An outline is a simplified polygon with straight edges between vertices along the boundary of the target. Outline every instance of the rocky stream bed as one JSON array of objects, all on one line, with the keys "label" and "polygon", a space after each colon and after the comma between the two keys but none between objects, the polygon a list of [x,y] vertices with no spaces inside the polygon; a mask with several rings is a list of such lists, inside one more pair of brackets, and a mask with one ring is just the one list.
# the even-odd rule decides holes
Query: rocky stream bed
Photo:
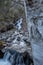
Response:
[{"label": "rocky stream bed", "polygon": [[[16,0],[16,3],[15,2],[15,0],[11,0],[11,3],[9,7],[12,7],[10,8],[5,7],[4,9],[5,4],[3,7],[2,9],[1,7],[0,14],[1,14],[0,19],[0,65],[43,65],[43,1],[41,0],[30,0],[26,1],[26,4],[22,2],[24,2],[25,1],[19,2],[21,1]],[[24,14],[24,8],[26,10]],[[5,5],[7,2],[7,0],[6,0]],[[27,21],[26,23],[26,19],[27,17]],[[10,0],[9,0],[9,4],[10,2]],[[24,6],[25,4],[26,6],[27,7]],[[26,13],[26,18],[25,16]],[[4,19],[3,17],[4,14]],[[34,60],[34,64],[33,62]],[[14,4],[15,3],[15,6]],[[13,7],[12,5],[13,4]]]}]

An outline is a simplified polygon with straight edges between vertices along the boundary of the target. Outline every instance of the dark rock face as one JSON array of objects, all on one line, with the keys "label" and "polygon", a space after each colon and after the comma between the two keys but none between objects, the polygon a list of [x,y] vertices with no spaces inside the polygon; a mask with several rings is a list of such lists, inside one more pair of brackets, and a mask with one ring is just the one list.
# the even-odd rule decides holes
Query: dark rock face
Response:
[{"label": "dark rock face", "polygon": [[33,5],[33,1],[32,0],[28,0],[28,3],[31,8]]},{"label": "dark rock face", "polygon": [[4,54],[0,49],[0,58],[3,58]]},{"label": "dark rock face", "polygon": [[[8,59],[11,63],[13,65],[34,65],[33,62],[33,60],[29,53],[26,51],[21,53],[15,50],[9,49],[8,49],[3,53],[7,54],[8,58]],[[10,55],[9,56],[9,54],[10,54]],[[4,56],[5,56],[5,55],[4,54]]]},{"label": "dark rock face", "polygon": [[7,29],[6,27],[5,27],[1,29],[0,32],[2,33],[8,30]]},{"label": "dark rock face", "polygon": [[11,24],[7,25],[5,26],[7,27],[3,27],[0,31],[1,33],[5,32],[14,28],[15,27]]},{"label": "dark rock face", "polygon": [[30,65],[32,63],[33,65],[33,60],[32,59],[28,53],[29,52],[24,52],[23,55],[24,62],[26,65]]},{"label": "dark rock face", "polygon": [[7,26],[7,30],[10,30],[14,28],[12,24],[11,24]]},{"label": "dark rock face", "polygon": [[33,60],[29,54],[27,53],[29,52],[20,53],[14,50],[15,51],[10,50],[9,51],[11,55],[9,58],[9,60],[12,64],[13,65],[31,65],[32,64],[33,65]]}]

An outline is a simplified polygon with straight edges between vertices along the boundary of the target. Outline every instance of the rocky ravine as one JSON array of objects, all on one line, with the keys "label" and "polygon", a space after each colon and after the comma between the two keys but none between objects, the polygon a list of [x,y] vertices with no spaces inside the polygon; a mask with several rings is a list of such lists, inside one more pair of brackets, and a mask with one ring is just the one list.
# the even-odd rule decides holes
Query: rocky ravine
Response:
[{"label": "rocky ravine", "polygon": [[[33,64],[33,60],[31,55],[31,46],[30,46],[30,43],[28,39],[28,33],[26,32],[25,33],[23,31],[22,32],[20,32],[16,30],[16,31],[12,30],[4,33],[2,33],[2,35],[1,35],[2,37],[0,37],[0,43],[3,43],[3,48],[0,48],[0,50],[2,50],[2,52],[0,51],[0,55],[1,57],[0,58],[2,58],[3,57],[3,59],[6,59],[9,60],[9,61],[12,65],[21,65],[22,64],[22,65],[30,65]],[[7,34],[5,35],[5,34]],[[4,43],[4,42],[6,42]],[[0,47],[2,47],[0,46]],[[2,52],[4,52],[2,53]],[[3,41],[3,42],[2,41]],[[3,54],[4,54],[4,55]],[[1,55],[2,55],[2,56]]]},{"label": "rocky ravine", "polygon": [[[33,44],[34,46],[33,46],[33,50],[34,51],[33,54],[34,56],[33,56],[36,62],[35,65],[38,65],[39,64],[39,65],[43,65],[43,59],[42,58],[43,57],[43,53],[42,52],[43,50],[42,49],[43,49],[43,47],[42,47],[43,45],[42,45],[42,42],[43,42],[43,34],[42,33],[43,33],[43,1],[41,0],[38,1],[38,0],[28,0],[28,3],[27,3],[27,20],[29,21],[27,23],[28,24],[28,30],[29,30],[29,33],[28,32],[25,32],[25,33],[21,31],[21,32],[17,30],[15,31],[15,29],[14,29],[15,27],[13,28],[13,26],[11,28],[13,28],[13,30],[10,29],[10,31],[8,30],[8,32],[6,31],[6,28],[4,27],[5,30],[4,33],[2,33],[0,34],[0,42],[1,44],[0,44],[0,50],[2,50],[2,51],[0,51],[1,52],[0,55],[2,54],[4,54],[4,56],[2,55],[2,56],[0,56],[0,58],[3,57],[3,60],[0,60],[0,61],[4,61],[5,62],[4,60],[6,59],[8,64],[9,63],[9,65],[13,64],[12,65],[30,65],[33,64],[33,61],[32,58],[30,57],[32,53],[31,52],[31,46],[30,46],[30,42],[34,43],[35,42],[35,44],[37,43],[38,45],[35,45]],[[12,8],[8,12],[7,14],[5,13],[7,15],[7,17],[5,17],[4,22],[6,21],[5,26],[6,26],[6,24],[8,24],[8,22],[10,22],[11,21],[11,25],[12,23],[15,23],[15,20],[17,21],[18,19],[20,19],[20,16],[21,16],[21,19],[23,17],[23,20],[24,20],[24,17],[23,17],[24,16],[24,14],[22,15],[22,13],[24,11],[24,9],[22,10],[22,12],[20,12],[21,13],[20,15],[17,14],[17,13],[19,13],[20,10],[18,10],[18,7],[16,5],[17,8],[13,15],[11,18],[9,18],[10,14],[8,15],[9,12],[11,11],[14,11],[14,8]],[[0,22],[0,26],[3,26],[1,24],[3,24],[3,21],[1,19],[2,23]],[[3,32],[3,27],[2,28],[0,27],[1,28],[0,31],[2,31]],[[40,62],[38,62],[38,64],[36,64],[37,63],[37,60],[39,60]],[[20,8],[23,8],[23,6],[20,6]],[[17,16],[14,17],[14,14],[16,15],[17,14]],[[3,16],[0,17],[0,19],[3,18]],[[37,54],[38,51],[37,50],[39,50],[38,56]],[[17,17],[17,19],[14,20],[14,18],[16,18]],[[23,27],[23,29],[26,27]],[[40,58],[40,59],[37,59],[37,58]],[[19,11],[17,12],[17,10]],[[28,36],[28,34],[30,35]],[[42,55],[42,56],[39,56]],[[15,13],[16,12],[16,14]],[[13,19],[11,20],[11,19]],[[13,22],[12,21],[13,20]],[[38,45],[40,45],[38,46]],[[36,49],[36,48],[38,48]],[[15,50],[17,50],[15,51]],[[39,54],[41,54],[39,55]],[[27,58],[27,57],[29,57]],[[13,61],[11,62],[11,61]],[[14,61],[16,61],[14,62]],[[19,5],[18,5],[19,6]],[[5,9],[6,10],[6,9]],[[2,12],[2,11],[1,11]],[[12,14],[11,14],[12,15]],[[19,16],[19,17],[18,17]],[[9,19],[10,19],[10,20]],[[6,20],[7,20],[7,21]],[[24,24],[25,25],[25,24]],[[8,27],[8,26],[7,26]],[[8,29],[9,29],[9,28]],[[37,42],[38,42],[38,43]],[[41,43],[41,44],[40,43]],[[36,51],[36,52],[35,52]],[[41,53],[40,53],[41,52]],[[29,53],[29,54],[28,54]],[[25,59],[26,58],[26,59]],[[41,59],[41,60],[40,59]],[[9,60],[9,61],[8,61]],[[42,61],[41,60],[42,60]],[[2,65],[2,64],[1,64]],[[5,64],[4,65],[5,65]]]}]

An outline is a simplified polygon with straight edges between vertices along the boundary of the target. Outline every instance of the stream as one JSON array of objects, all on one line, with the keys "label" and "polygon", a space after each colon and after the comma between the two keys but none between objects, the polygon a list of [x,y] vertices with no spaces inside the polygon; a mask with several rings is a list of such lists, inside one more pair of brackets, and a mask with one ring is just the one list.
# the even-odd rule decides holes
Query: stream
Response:
[{"label": "stream", "polygon": [[11,65],[11,64],[8,60],[8,59],[10,55],[11,54],[7,53],[9,54],[5,53],[3,58],[0,59],[0,65]]},{"label": "stream", "polygon": [[[3,56],[3,57],[0,58],[0,65],[31,65],[32,64],[33,65],[33,61],[29,54],[27,53],[29,52],[20,53],[14,50],[10,50],[6,52],[5,52]],[[2,52],[1,52],[0,55],[4,53]],[[9,53],[9,51],[10,51],[10,52]]]}]

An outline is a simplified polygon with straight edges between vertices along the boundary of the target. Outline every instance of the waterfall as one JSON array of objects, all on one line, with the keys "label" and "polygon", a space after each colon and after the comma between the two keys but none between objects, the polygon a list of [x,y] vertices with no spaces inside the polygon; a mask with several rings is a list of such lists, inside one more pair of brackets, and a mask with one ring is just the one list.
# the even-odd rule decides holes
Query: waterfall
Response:
[{"label": "waterfall", "polygon": [[18,30],[19,30],[23,27],[21,25],[23,20],[21,17],[16,23],[15,25]]},{"label": "waterfall", "polygon": [[5,61],[2,59],[0,59],[0,65],[11,65],[10,62],[6,61]]},{"label": "waterfall", "polygon": [[10,53],[8,52],[7,51],[4,55],[4,59],[3,57],[4,60],[8,60],[10,56]]},{"label": "waterfall", "polygon": [[1,59],[0,60],[0,65],[11,65],[11,64],[8,60],[8,59],[10,55],[10,53],[8,52],[6,53],[5,53],[3,58]]}]

